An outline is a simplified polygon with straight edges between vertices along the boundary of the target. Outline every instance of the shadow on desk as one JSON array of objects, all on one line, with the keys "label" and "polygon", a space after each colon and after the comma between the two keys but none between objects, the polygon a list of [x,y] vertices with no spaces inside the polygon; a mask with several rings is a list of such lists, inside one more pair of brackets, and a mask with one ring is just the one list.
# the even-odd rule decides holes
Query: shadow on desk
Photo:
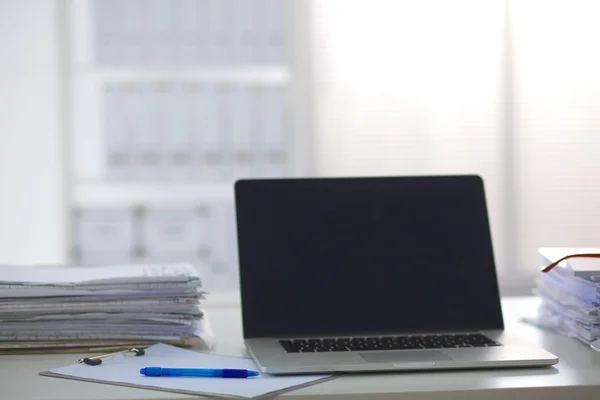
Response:
[{"label": "shadow on desk", "polygon": [[484,379],[487,377],[496,379],[500,378],[517,377],[532,377],[554,375],[558,374],[559,370],[551,365],[546,367],[501,368],[471,369],[453,369],[434,371],[386,371],[376,372],[354,373],[340,374],[346,376],[367,376],[374,377],[393,376],[413,379],[418,378],[434,379],[438,378],[445,379],[450,375],[457,377],[459,376],[464,379],[471,379],[475,377],[478,379]]}]

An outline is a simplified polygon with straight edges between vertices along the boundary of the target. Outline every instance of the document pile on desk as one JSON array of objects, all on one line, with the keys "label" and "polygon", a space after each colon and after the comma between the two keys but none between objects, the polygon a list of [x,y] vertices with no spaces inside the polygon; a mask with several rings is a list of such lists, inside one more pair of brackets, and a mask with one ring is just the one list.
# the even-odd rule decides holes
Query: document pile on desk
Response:
[{"label": "document pile on desk", "polygon": [[[588,344],[600,338],[600,259],[588,258],[571,258],[562,262],[547,273],[541,273],[537,280],[535,292],[539,295],[542,301],[537,316],[533,322],[538,325],[552,329],[566,336],[576,338]],[[600,253],[600,249],[554,248],[541,248],[540,253],[542,257],[542,267],[545,267],[567,255],[575,254]]]},{"label": "document pile on desk", "polygon": [[22,350],[100,348],[104,349],[127,346],[140,346],[160,342],[182,345],[201,344],[211,338],[200,305],[205,293],[201,289],[201,280],[194,268],[187,264],[85,267],[47,266],[0,266],[0,352]]}]

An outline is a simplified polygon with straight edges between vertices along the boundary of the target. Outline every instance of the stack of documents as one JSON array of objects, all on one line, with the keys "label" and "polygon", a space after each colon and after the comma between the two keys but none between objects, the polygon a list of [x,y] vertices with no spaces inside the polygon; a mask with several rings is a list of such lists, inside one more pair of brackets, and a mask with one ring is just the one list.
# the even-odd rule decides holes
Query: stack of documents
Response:
[{"label": "stack of documents", "polygon": [[187,264],[164,264],[158,265],[83,267],[0,266],[0,353],[12,350],[33,350],[56,348],[104,348],[147,345],[158,341],[180,345],[197,345],[210,337],[200,305],[205,293],[201,290],[201,281],[194,268]]},{"label": "stack of documents", "polygon": [[[554,330],[566,336],[576,338],[588,344],[600,338],[600,258],[571,258],[562,262],[557,266],[546,273],[540,273],[535,290],[542,300],[534,323]],[[541,248],[540,253],[542,257],[542,267],[545,267],[567,255],[578,254],[600,254],[600,249],[578,248]]]}]

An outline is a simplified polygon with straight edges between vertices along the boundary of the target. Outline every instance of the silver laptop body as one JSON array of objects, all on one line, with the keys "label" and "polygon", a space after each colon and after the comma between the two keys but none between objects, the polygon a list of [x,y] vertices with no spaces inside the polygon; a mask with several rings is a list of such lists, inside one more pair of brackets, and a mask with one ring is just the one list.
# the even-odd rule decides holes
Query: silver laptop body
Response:
[{"label": "silver laptop body", "polygon": [[239,180],[235,187],[243,324],[245,345],[262,372],[277,374],[402,370],[419,370],[549,366],[558,362],[557,356],[508,336],[504,331],[483,183],[478,176],[422,176],[415,177],[308,178]]}]

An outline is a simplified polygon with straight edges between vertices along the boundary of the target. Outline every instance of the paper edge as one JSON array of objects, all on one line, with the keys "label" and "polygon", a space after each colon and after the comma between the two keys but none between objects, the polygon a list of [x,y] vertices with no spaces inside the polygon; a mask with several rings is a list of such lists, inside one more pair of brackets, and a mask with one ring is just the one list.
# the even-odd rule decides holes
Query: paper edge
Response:
[{"label": "paper edge", "polygon": [[41,376],[86,382],[133,388],[136,389],[150,390],[173,393],[201,396],[236,399],[252,399],[248,397],[228,395],[224,396],[221,394],[217,394],[206,392],[198,392],[179,389],[170,389],[148,385],[137,385],[123,382],[113,381],[109,381],[97,379],[76,377],[76,376],[55,373],[49,370],[38,373]]},{"label": "paper edge", "polygon": [[153,390],[163,392],[200,396],[230,399],[243,399],[256,400],[274,396],[297,390],[338,378],[340,375],[331,375],[308,382],[265,393],[258,396],[250,397],[231,395],[226,395],[208,392],[200,392],[177,389],[171,389],[149,385],[139,385],[120,382],[78,377],[70,375],[55,373],[49,370],[38,373],[41,376],[86,382],[133,388],[136,389]]}]

